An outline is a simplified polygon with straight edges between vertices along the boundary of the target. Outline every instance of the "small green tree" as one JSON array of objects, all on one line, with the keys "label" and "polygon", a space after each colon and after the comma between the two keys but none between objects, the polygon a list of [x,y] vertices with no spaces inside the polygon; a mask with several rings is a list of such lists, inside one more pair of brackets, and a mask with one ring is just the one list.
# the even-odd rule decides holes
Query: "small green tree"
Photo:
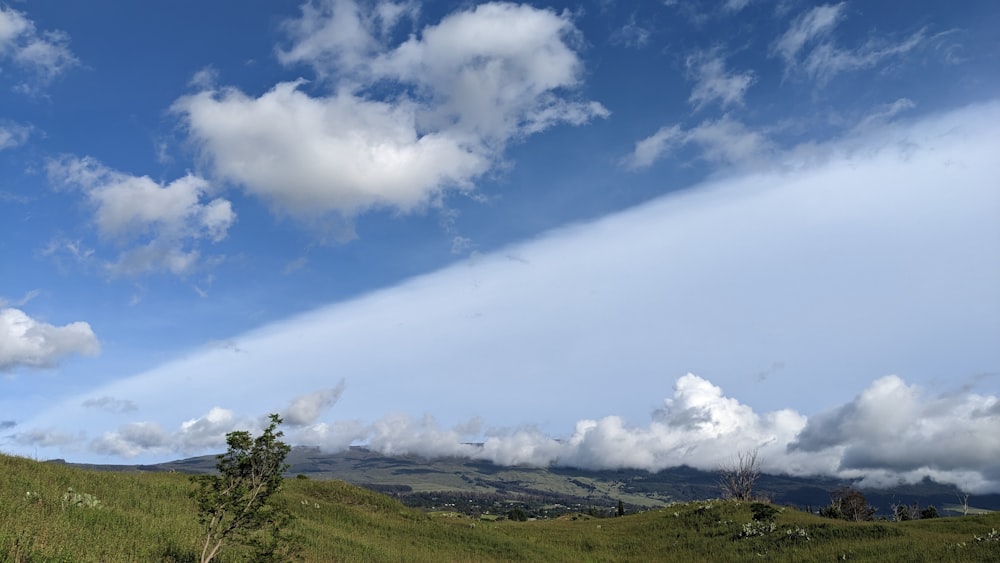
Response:
[{"label": "small green tree", "polygon": [[218,455],[217,474],[191,477],[197,487],[192,495],[198,506],[200,522],[204,525],[206,534],[200,561],[206,563],[213,559],[226,541],[233,541],[255,547],[258,559],[273,557],[279,548],[277,542],[281,528],[289,522],[290,514],[268,503],[271,496],[280,490],[284,473],[289,466],[284,461],[291,447],[280,440],[284,433],[275,429],[283,422],[278,414],[270,414],[270,423],[260,436],[254,439],[248,431],[235,431],[227,434],[228,452]]},{"label": "small green tree", "polygon": [[831,504],[820,510],[820,516],[842,519],[850,521],[873,521],[878,510],[872,506],[868,505],[865,495],[860,491],[849,486],[838,488],[831,495]]},{"label": "small green tree", "polygon": [[508,512],[507,518],[513,521],[524,522],[528,520],[528,516],[526,512],[520,507],[516,507]]}]

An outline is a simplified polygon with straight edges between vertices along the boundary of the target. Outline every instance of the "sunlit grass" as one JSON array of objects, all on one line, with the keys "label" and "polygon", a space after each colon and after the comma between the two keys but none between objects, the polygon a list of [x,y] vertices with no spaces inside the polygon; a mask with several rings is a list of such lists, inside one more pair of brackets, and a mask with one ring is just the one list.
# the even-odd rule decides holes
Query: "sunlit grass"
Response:
[{"label": "sunlit grass", "polygon": [[[426,513],[406,507],[391,498],[337,481],[289,479],[276,499],[296,515],[293,531],[302,536],[303,557],[308,561],[794,561],[1000,561],[1000,541],[989,540],[992,529],[1000,528],[1000,514],[904,522],[851,523],[831,520],[792,510],[783,510],[774,517],[774,526],[754,526],[749,503],[710,501],[685,503],[621,518],[600,519],[578,514],[548,521],[513,522],[476,520],[452,513]],[[0,455],[0,561],[195,561],[201,535],[187,477],[181,474],[96,472]],[[97,507],[79,506],[62,501],[67,489],[98,499]],[[245,553],[233,547],[222,551],[218,561],[246,561]]]}]

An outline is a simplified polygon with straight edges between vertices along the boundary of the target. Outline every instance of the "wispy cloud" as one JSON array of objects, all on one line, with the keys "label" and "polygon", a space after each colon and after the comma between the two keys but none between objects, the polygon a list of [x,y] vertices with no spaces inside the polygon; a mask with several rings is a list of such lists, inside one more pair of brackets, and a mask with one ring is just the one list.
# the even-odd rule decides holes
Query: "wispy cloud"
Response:
[{"label": "wispy cloud", "polygon": [[288,407],[282,413],[285,422],[292,426],[303,426],[312,424],[335,404],[343,392],[345,384],[342,379],[336,387],[317,391],[296,397]]},{"label": "wispy cloud", "polygon": [[610,40],[613,44],[622,45],[634,48],[641,48],[647,45],[652,35],[652,31],[648,28],[641,25],[637,22],[636,14],[632,13],[623,25],[611,35]]},{"label": "wispy cloud", "polygon": [[772,143],[763,133],[749,129],[742,123],[725,115],[717,120],[707,120],[689,129],[684,129],[678,125],[671,125],[662,127],[652,135],[636,142],[633,152],[621,161],[627,169],[636,170],[647,168],[657,161],[682,146],[695,145],[700,151],[700,158],[713,163],[722,165],[745,164],[765,159],[773,149]]},{"label": "wispy cloud", "polygon": [[772,49],[784,59],[787,65],[793,65],[798,58],[800,52],[809,44],[828,36],[843,17],[845,7],[844,3],[817,6],[795,18],[788,29],[774,44]]},{"label": "wispy cloud", "polygon": [[16,147],[26,142],[32,131],[32,127],[27,125],[7,123],[0,121],[0,151]]},{"label": "wispy cloud", "polygon": [[730,71],[726,69],[724,58],[716,51],[697,53],[688,57],[685,62],[689,76],[695,83],[688,101],[700,110],[710,103],[717,102],[724,108],[728,106],[742,106],[746,92],[756,79],[752,71],[740,72]]},{"label": "wispy cloud", "polygon": [[69,36],[62,31],[39,31],[32,20],[24,13],[5,5],[0,5],[0,63],[8,61],[29,72],[27,79],[16,88],[31,93],[38,87],[47,83],[60,74],[73,67],[79,65],[79,61],[69,49]]},{"label": "wispy cloud", "polygon": [[60,187],[78,188],[84,192],[94,211],[93,221],[102,240],[126,247],[114,262],[107,264],[109,272],[115,275],[137,275],[149,272],[164,271],[179,275],[191,272],[198,264],[199,254],[196,243],[202,239],[217,242],[225,238],[236,216],[229,201],[223,198],[207,199],[209,183],[199,176],[188,175],[167,184],[161,184],[146,176],[134,176],[109,169],[92,158],[65,156],[48,163],[47,170],[51,182]]},{"label": "wispy cloud", "polygon": [[824,5],[813,8],[796,18],[785,33],[773,44],[772,51],[785,61],[787,73],[801,72],[816,80],[822,85],[840,73],[872,68],[889,59],[904,55],[927,43],[927,32],[922,29],[901,40],[896,40],[874,36],[855,48],[840,48],[832,33],[837,24],[845,18],[845,3],[834,5]]},{"label": "wispy cloud", "polygon": [[108,396],[93,398],[88,398],[82,402],[82,406],[117,414],[123,414],[137,411],[138,409],[136,405],[133,401],[125,399],[119,399]]}]

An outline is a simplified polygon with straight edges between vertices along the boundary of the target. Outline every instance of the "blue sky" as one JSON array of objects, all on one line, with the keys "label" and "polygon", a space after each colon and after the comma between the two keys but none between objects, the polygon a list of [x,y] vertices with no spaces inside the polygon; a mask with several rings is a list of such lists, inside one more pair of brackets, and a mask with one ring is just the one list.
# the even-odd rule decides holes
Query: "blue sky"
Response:
[{"label": "blue sky", "polygon": [[999,10],[992,2],[816,4],[791,0],[541,3],[363,2],[336,0],[302,3],[5,3],[0,11],[0,451],[95,462],[146,462],[217,451],[233,428],[259,428],[267,412],[283,412],[290,441],[334,450],[359,443],[387,452],[478,457],[503,462],[659,469],[682,463],[712,469],[738,451],[759,447],[767,470],[837,475],[880,483],[931,476],[975,491],[1000,489],[1000,188]]}]

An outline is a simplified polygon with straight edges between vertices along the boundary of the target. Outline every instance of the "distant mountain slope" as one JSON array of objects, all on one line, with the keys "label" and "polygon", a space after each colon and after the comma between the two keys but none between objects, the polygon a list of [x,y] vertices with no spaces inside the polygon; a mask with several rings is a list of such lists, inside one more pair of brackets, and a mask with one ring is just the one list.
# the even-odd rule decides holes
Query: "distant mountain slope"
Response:
[{"label": "distant mountain slope", "polygon": [[[405,501],[408,496],[424,493],[440,493],[444,495],[486,495],[512,499],[529,497],[556,502],[586,506],[614,506],[619,499],[635,509],[662,506],[670,502],[714,498],[720,494],[716,473],[682,466],[654,473],[632,469],[598,471],[563,467],[540,468],[499,466],[487,461],[453,458],[428,459],[415,456],[387,456],[358,447],[335,453],[323,453],[318,448],[294,447],[287,459],[291,465],[288,475],[301,474],[314,479],[337,479],[383,492],[391,493]],[[762,475],[756,489],[777,503],[816,509],[829,503],[832,491],[850,482],[823,477],[796,477],[777,475]],[[891,503],[933,505],[941,509],[955,505],[958,491],[955,487],[926,480],[913,485],[902,485],[886,489],[864,489],[867,499],[883,513],[889,513]],[[152,465],[80,465],[92,469],[119,471],[172,471],[195,474],[214,471],[215,456],[202,456]],[[969,503],[980,509],[1000,510],[1000,494],[972,496]]]}]

